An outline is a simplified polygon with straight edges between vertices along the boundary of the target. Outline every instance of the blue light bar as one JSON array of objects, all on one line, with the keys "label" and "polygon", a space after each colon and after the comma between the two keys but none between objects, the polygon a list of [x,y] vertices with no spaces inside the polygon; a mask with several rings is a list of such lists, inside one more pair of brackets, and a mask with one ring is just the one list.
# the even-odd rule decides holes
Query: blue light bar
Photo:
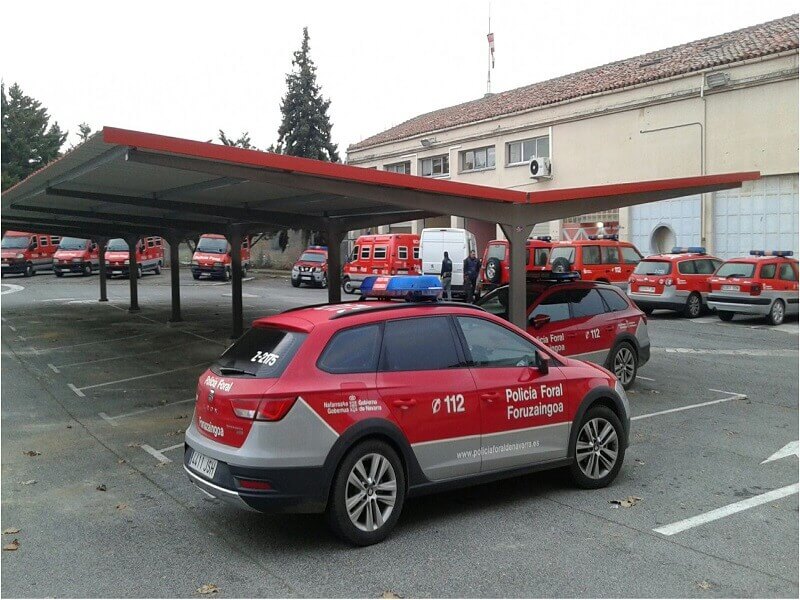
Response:
[{"label": "blue light bar", "polygon": [[673,254],[693,253],[698,254],[706,254],[706,247],[673,247],[671,251],[672,255]]},{"label": "blue light bar", "polygon": [[327,251],[328,249],[328,247],[327,246],[317,245],[312,245],[307,248],[307,250],[323,250]]},{"label": "blue light bar", "polygon": [[436,276],[426,275],[412,276],[374,276],[366,277],[360,285],[361,298],[400,298],[411,301],[437,300],[441,298],[443,290],[440,279]]},{"label": "blue light bar", "polygon": [[751,250],[749,255],[756,256],[768,256],[789,257],[794,255],[793,251],[779,251],[773,250],[769,251],[759,250]]},{"label": "blue light bar", "polygon": [[530,239],[534,239],[538,241],[551,242],[552,240],[552,236],[546,235],[548,236],[537,236],[534,238],[528,238]]},{"label": "blue light bar", "polygon": [[526,273],[526,279],[531,280],[537,280],[559,282],[580,280],[581,276],[578,271],[571,271],[563,273],[556,273],[550,270],[544,270],[540,271],[531,271]]}]

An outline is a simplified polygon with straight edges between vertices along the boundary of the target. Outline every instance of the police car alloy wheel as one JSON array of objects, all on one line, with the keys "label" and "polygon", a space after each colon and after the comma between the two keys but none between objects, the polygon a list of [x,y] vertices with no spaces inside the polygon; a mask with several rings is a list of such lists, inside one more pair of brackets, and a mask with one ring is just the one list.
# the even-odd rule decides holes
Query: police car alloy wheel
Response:
[{"label": "police car alloy wheel", "polygon": [[611,366],[612,371],[626,390],[634,383],[637,369],[636,355],[632,346],[626,342],[622,342],[612,351]]},{"label": "police car alloy wheel", "polygon": [[328,521],[333,531],[344,540],[356,545],[368,545],[382,541],[393,529],[401,512],[405,495],[405,479],[402,465],[396,452],[385,442],[378,440],[369,440],[354,447],[341,462],[332,487],[328,510]]},{"label": "police car alloy wheel", "polygon": [[702,311],[702,304],[701,297],[696,293],[692,293],[688,297],[684,311],[684,315],[688,318],[695,318],[699,317]]},{"label": "police car alloy wheel", "polygon": [[768,315],[767,320],[771,325],[780,325],[784,320],[785,314],[785,310],[784,305],[782,300],[778,299],[773,304]]},{"label": "police car alloy wheel", "polygon": [[573,481],[581,488],[598,488],[607,486],[617,475],[624,459],[625,447],[621,441],[624,435],[622,426],[616,414],[606,406],[596,405],[588,410],[581,421],[572,448],[573,461],[569,467]]}]

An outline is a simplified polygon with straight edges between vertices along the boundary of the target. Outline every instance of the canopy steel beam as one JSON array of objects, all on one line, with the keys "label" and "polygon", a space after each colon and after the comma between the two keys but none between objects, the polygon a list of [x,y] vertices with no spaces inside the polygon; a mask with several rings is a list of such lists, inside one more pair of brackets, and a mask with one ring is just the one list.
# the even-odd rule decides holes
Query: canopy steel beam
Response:
[{"label": "canopy steel beam", "polygon": [[102,235],[112,237],[124,237],[129,231],[125,229],[116,229],[109,227],[107,223],[89,223],[88,226],[80,227],[75,227],[71,221],[63,221],[55,219],[37,218],[33,220],[20,219],[11,217],[4,217],[3,220],[4,227],[9,225],[20,228],[21,231],[29,231],[33,233],[54,233],[65,232],[74,233],[76,237],[90,238],[94,235]]},{"label": "canopy steel beam", "polygon": [[392,224],[404,221],[431,218],[441,216],[442,213],[427,211],[401,211],[371,216],[340,218],[329,218],[329,221],[334,224],[341,230],[345,232],[353,230]]},{"label": "canopy steel beam", "polygon": [[95,201],[100,203],[135,206],[168,211],[180,211],[184,213],[194,213],[198,216],[214,216],[230,220],[245,221],[255,223],[268,223],[284,227],[321,229],[324,225],[324,221],[320,218],[304,215],[294,215],[290,213],[269,211],[238,207],[229,207],[216,205],[174,200],[163,201],[158,199],[159,193],[156,198],[152,198],[53,188],[47,188],[48,195]]},{"label": "canopy steel beam", "polygon": [[223,177],[210,180],[163,190],[155,193],[153,197],[160,198],[167,198],[186,194],[213,190],[240,184],[246,180],[235,178]]}]

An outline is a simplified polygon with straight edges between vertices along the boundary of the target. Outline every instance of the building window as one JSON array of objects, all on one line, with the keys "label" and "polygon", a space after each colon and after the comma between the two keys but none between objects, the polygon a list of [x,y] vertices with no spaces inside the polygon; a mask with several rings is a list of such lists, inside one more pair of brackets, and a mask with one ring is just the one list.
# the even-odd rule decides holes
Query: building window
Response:
[{"label": "building window", "polygon": [[449,175],[449,155],[442,155],[420,160],[420,171],[422,176],[433,177],[441,177]]},{"label": "building window", "polygon": [[471,171],[487,169],[493,169],[495,166],[495,146],[468,150],[461,153],[461,171]]},{"label": "building window", "polygon": [[550,153],[549,136],[540,137],[512,142],[507,144],[507,165],[525,164],[534,157],[549,157]]},{"label": "building window", "polygon": [[400,173],[405,174],[410,174],[411,170],[411,164],[409,160],[404,162],[396,163],[385,165],[384,168],[385,171]]}]

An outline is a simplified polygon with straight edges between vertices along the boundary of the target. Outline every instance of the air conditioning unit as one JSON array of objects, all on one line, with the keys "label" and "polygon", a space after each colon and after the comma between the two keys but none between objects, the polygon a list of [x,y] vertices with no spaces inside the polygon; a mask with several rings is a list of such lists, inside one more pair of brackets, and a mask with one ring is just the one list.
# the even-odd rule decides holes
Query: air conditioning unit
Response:
[{"label": "air conditioning unit", "polygon": [[552,167],[550,159],[545,157],[533,157],[529,163],[529,172],[532,179],[537,179],[552,178]]}]

